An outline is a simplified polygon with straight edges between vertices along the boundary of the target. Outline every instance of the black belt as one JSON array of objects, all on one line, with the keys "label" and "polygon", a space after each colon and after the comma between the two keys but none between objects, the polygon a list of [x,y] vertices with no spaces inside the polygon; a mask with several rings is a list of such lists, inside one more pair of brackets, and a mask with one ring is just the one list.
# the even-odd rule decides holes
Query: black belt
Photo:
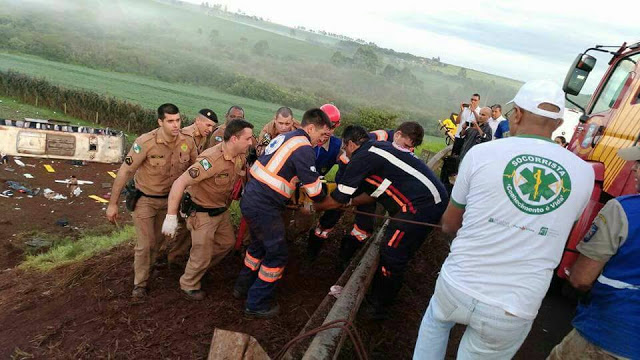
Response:
[{"label": "black belt", "polygon": [[141,195],[146,197],[153,198],[168,198],[169,194],[163,195],[152,195],[146,194],[139,190],[138,190]]},{"label": "black belt", "polygon": [[215,216],[219,215],[223,213],[227,210],[227,207],[215,208],[207,208],[200,206],[195,203],[193,203],[193,209],[197,212],[204,212],[209,214],[209,216]]}]

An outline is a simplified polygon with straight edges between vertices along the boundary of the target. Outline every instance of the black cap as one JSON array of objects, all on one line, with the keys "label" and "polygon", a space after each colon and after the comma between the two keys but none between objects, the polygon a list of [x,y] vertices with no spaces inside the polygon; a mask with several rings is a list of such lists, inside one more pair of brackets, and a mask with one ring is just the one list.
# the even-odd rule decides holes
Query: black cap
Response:
[{"label": "black cap", "polygon": [[216,114],[213,110],[204,108],[206,109],[201,109],[199,112],[200,115],[206,118],[215,122],[216,123],[218,123],[218,119]]}]

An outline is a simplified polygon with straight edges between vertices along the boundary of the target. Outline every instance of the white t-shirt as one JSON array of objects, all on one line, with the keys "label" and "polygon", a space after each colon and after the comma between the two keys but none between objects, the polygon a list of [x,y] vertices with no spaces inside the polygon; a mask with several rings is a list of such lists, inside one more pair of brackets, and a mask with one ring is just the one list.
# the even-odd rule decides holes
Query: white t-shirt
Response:
[{"label": "white t-shirt", "polygon": [[[459,138],[460,137],[460,133],[462,130],[462,125],[464,122],[471,121],[475,121],[476,119],[472,112],[471,112],[470,108],[463,108],[463,110],[460,114],[459,117],[460,121],[459,121],[455,136]],[[480,107],[476,107],[476,112],[479,116]]]},{"label": "white t-shirt", "polygon": [[494,140],[495,138],[495,134],[499,124],[502,121],[506,119],[501,115],[499,118],[495,119],[492,118],[492,117],[487,121],[490,126],[492,130],[492,134]]},{"label": "white t-shirt", "polygon": [[463,221],[452,244],[450,253],[442,268],[441,275],[450,285],[482,302],[499,307],[512,314],[525,319],[534,319],[549,285],[553,272],[560,260],[567,239],[573,224],[580,216],[590,198],[594,183],[594,173],[591,166],[569,151],[559,147],[549,139],[525,135],[477,145],[468,152],[461,164],[451,196],[452,204],[464,208]]}]

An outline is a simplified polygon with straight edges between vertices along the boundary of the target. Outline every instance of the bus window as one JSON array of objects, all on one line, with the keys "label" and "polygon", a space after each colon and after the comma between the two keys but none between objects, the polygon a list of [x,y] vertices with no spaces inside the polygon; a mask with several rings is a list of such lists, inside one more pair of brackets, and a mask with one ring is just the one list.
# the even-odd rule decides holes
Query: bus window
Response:
[{"label": "bus window", "polygon": [[637,62],[640,58],[640,54],[636,54],[632,56],[624,58],[620,61],[618,63],[608,79],[604,87],[600,93],[592,109],[591,113],[600,113],[609,110],[615,103],[629,75],[635,68]]}]

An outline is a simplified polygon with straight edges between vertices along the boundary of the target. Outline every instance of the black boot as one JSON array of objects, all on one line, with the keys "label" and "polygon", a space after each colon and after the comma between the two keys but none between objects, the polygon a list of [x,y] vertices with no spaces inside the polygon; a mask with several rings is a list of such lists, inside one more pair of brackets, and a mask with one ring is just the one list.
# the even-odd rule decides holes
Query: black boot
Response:
[{"label": "black boot", "polygon": [[355,237],[349,234],[347,234],[342,237],[341,242],[339,256],[340,259],[339,263],[343,272],[348,266],[352,257],[361,247],[362,243],[358,241]]},{"label": "black boot", "polygon": [[316,260],[321,250],[322,246],[324,242],[324,239],[320,237],[315,234],[315,229],[311,229],[309,232],[307,250],[307,260],[312,262]]}]

